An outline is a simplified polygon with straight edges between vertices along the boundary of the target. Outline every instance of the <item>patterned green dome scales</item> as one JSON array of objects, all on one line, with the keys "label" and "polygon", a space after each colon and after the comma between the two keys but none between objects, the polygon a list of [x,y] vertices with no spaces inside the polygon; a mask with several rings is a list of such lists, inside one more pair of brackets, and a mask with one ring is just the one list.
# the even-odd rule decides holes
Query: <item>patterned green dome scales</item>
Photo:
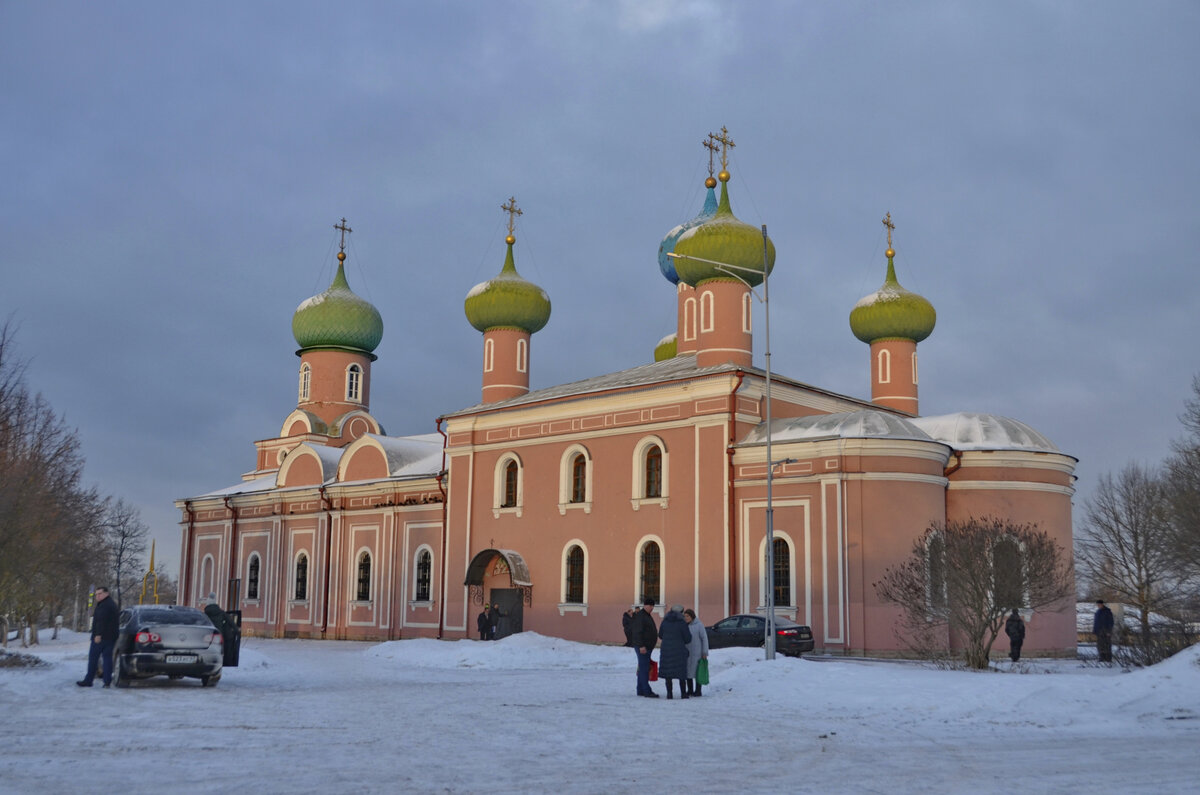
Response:
[{"label": "patterned green dome scales", "polygon": [[355,294],[349,287],[344,270],[345,252],[338,252],[339,263],[337,272],[329,288],[301,303],[295,311],[292,322],[293,334],[301,349],[320,348],[348,349],[371,353],[381,342],[383,331],[383,322],[378,310],[370,303]]},{"label": "patterned green dome scales", "polygon": [[919,343],[931,335],[936,323],[936,311],[927,299],[902,287],[896,277],[894,263],[895,252],[891,246],[891,222],[890,212],[884,222],[888,229],[887,272],[884,284],[877,291],[860,299],[852,310],[849,319],[851,330],[858,339],[868,344],[885,339],[907,339]]}]

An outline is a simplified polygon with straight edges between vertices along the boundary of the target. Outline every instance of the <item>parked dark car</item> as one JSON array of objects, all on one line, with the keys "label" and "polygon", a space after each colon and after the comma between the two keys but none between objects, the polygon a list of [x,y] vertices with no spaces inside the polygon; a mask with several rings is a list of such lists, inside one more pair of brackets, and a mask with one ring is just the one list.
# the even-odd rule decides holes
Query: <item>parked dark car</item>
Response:
[{"label": "parked dark car", "polygon": [[[707,628],[710,648],[741,647],[760,647],[764,646],[766,620],[765,616],[754,614],[743,614],[728,617]],[[814,648],[814,640],[810,627],[802,625],[780,616],[775,617],[776,638],[776,650],[781,654],[798,657],[804,652],[811,652]]]},{"label": "parked dark car", "polygon": [[204,687],[216,685],[220,681],[223,658],[223,637],[205,613],[195,608],[175,605],[138,605],[123,609],[120,615],[120,633],[116,642],[114,658],[114,681],[117,687],[128,687],[133,680],[163,675],[173,678],[190,677],[199,678]]}]

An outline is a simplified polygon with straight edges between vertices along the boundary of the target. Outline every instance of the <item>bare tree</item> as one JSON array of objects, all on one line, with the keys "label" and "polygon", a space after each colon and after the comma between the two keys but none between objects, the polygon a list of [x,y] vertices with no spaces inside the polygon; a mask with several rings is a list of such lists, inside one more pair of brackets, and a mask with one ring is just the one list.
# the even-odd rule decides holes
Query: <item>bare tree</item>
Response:
[{"label": "bare tree", "polygon": [[914,543],[910,556],[888,570],[874,586],[878,597],[903,609],[899,632],[914,651],[928,651],[939,634],[955,639],[969,668],[987,669],[991,647],[1002,628],[1007,613],[1015,607],[1059,612],[1073,604],[1074,584],[1069,555],[1054,539],[1035,525],[1014,523],[1001,518],[973,517],[966,520],[932,524]]},{"label": "bare tree", "polygon": [[1095,592],[1137,608],[1140,612],[1140,641],[1144,647],[1150,647],[1152,631],[1151,613],[1169,610],[1176,592],[1172,585],[1177,581],[1177,559],[1174,554],[1170,528],[1170,517],[1165,482],[1158,472],[1132,462],[1114,478],[1108,474],[1100,476],[1095,494],[1087,500],[1085,520],[1077,544],[1078,557],[1085,575],[1090,579]]},{"label": "bare tree", "polygon": [[140,592],[142,557],[145,553],[148,528],[141,518],[138,509],[121,499],[107,503],[104,520],[105,536],[109,547],[113,589],[118,604],[125,605],[127,592],[131,598]]},{"label": "bare tree", "polygon": [[1166,488],[1171,510],[1170,529],[1171,544],[1183,579],[1194,583],[1200,576],[1200,375],[1193,377],[1192,395],[1185,403],[1185,410],[1180,419],[1188,433],[1186,437],[1173,443],[1173,454],[1167,459],[1165,467]]}]

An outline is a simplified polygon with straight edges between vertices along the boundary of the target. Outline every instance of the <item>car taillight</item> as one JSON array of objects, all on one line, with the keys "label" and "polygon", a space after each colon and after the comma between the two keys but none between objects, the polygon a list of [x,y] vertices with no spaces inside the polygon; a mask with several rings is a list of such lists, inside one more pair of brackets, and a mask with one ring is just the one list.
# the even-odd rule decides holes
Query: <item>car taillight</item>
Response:
[{"label": "car taillight", "polygon": [[777,630],[777,635],[784,635],[788,636],[797,634],[798,630],[793,628],[789,629],[781,629]]},{"label": "car taillight", "polygon": [[214,644],[219,646],[223,646],[223,637],[219,631],[214,631],[211,636],[209,645],[210,649]]},{"label": "car taillight", "polygon": [[161,636],[156,633],[145,631],[140,631],[135,637],[135,641],[140,644],[155,643],[161,642]]}]

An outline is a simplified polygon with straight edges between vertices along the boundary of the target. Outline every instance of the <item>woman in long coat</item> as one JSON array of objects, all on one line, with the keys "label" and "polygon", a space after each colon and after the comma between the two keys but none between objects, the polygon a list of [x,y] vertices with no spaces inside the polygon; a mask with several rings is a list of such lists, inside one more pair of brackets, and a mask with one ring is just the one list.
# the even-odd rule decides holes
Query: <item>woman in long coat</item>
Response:
[{"label": "woman in long coat", "polygon": [[702,687],[696,680],[697,667],[700,659],[707,658],[709,651],[709,643],[706,628],[698,619],[694,611],[689,608],[683,612],[691,633],[691,640],[688,647],[687,681],[685,683],[685,695],[697,697],[702,696]]},{"label": "woman in long coat", "polygon": [[688,645],[691,640],[691,632],[684,618],[682,605],[677,605],[672,607],[663,620],[659,630],[660,645],[659,678],[665,680],[668,700],[673,698],[673,679],[679,679],[681,698],[688,698],[684,683],[687,678],[688,664]]}]

